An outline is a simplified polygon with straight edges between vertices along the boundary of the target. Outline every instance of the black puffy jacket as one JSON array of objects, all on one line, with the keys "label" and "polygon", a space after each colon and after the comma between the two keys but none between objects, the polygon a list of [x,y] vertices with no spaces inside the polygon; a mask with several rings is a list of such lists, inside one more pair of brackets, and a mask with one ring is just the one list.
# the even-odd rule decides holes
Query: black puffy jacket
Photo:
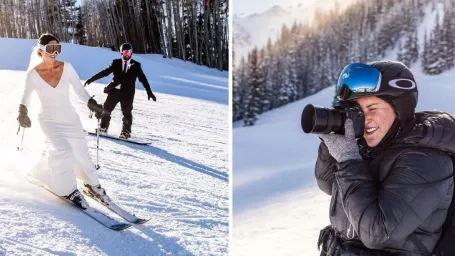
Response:
[{"label": "black puffy jacket", "polygon": [[425,255],[424,251],[412,241],[417,238],[425,246],[428,252],[432,251],[441,234],[441,227],[447,215],[447,210],[451,202],[453,194],[453,167],[452,160],[449,154],[455,153],[455,122],[453,117],[441,112],[416,112],[417,122],[415,126],[410,132],[395,139],[381,151],[374,153],[362,154],[363,160],[355,160],[338,163],[333,159],[324,143],[320,145],[315,172],[318,185],[322,191],[332,196],[330,207],[330,221],[332,226],[342,242],[350,247],[363,248],[367,255],[379,252],[382,255],[392,254],[405,255]]}]

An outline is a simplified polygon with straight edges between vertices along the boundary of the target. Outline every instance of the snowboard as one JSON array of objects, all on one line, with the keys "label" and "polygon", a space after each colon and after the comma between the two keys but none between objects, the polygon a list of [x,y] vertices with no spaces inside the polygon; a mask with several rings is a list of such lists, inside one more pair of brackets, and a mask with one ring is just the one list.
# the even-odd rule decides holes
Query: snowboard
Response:
[{"label": "snowboard", "polygon": [[[110,139],[112,139],[126,142],[138,145],[148,145],[152,143],[150,142],[144,142],[128,139],[122,139],[118,137],[107,134],[100,133],[99,136],[102,137]],[[93,132],[87,131],[89,135],[96,136],[97,136],[96,132]]]}]

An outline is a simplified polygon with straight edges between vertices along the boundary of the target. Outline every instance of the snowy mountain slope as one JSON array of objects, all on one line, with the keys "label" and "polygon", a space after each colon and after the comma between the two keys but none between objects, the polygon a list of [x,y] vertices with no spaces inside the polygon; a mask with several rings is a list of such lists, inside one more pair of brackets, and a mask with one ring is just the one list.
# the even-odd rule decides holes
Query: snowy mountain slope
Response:
[{"label": "snowy mountain slope", "polygon": [[[320,229],[329,224],[328,211],[330,197],[318,189],[314,176],[314,169],[319,141],[317,136],[304,134],[300,126],[300,119],[303,108],[310,103],[323,106],[331,106],[334,88],[327,88],[317,94],[261,115],[253,127],[243,127],[238,123],[234,124],[233,137],[233,254],[238,255],[319,255],[316,245]],[[416,111],[431,110],[435,109],[455,113],[455,88],[452,81],[455,77],[455,69],[437,76],[422,75],[420,63],[416,63],[412,68],[419,88],[419,102]],[[419,34],[426,28],[431,27],[436,14],[427,9],[427,15],[419,28]],[[396,58],[396,49],[387,54],[386,59]]]},{"label": "snowy mountain slope", "polygon": [[[285,23],[289,27],[291,27],[294,21],[301,22],[307,22],[313,19],[315,9],[328,10],[335,6],[335,0],[312,0],[310,1],[303,1],[293,6],[289,6],[284,8],[277,5],[259,14],[253,14],[246,16],[234,15],[233,22],[233,41],[235,45],[235,60],[240,63],[242,56],[247,57],[248,52],[252,50],[256,46],[260,47],[265,46],[269,37],[274,43],[279,35],[282,27]],[[339,1],[340,7],[344,7],[354,1],[352,0],[348,0],[344,1]],[[236,12],[240,12],[242,11],[236,8]]]},{"label": "snowy mountain slope", "polygon": [[[142,217],[152,218],[148,223],[135,226],[121,232],[111,231],[43,189],[31,184],[24,179],[24,169],[28,164],[24,155],[29,150],[19,153],[15,150],[21,137],[16,135],[17,127],[16,118],[20,92],[25,80],[25,69],[28,63],[30,44],[29,40],[0,39],[0,45],[9,49],[22,48],[23,53],[8,52],[0,62],[0,141],[0,216],[0,254],[13,255],[226,255],[228,251],[228,212],[229,207],[228,176],[228,107],[225,102],[227,98],[227,72],[220,72],[177,60],[170,60],[155,56],[141,56],[137,58],[147,68],[146,75],[157,96],[157,102],[147,101],[145,90],[137,90],[133,109],[133,138],[151,142],[151,146],[139,146],[120,141],[100,139],[99,164],[100,181],[110,195],[118,204]],[[84,80],[118,55],[107,50],[64,44],[65,54],[62,58],[70,61]],[[90,130],[96,127],[96,121],[88,118],[88,108],[73,95],[72,101],[78,110],[85,129]],[[95,83],[88,86],[87,91],[102,103],[106,96],[102,91],[105,84]],[[112,132],[118,135],[121,128],[121,112],[118,105],[111,122]],[[91,157],[96,162],[96,136],[87,136]],[[101,210],[120,220],[117,216],[93,203]],[[164,78],[165,75],[186,80],[171,80]],[[164,84],[166,80],[172,81],[173,87]],[[26,132],[24,137],[30,139],[32,135]],[[80,59],[88,59],[87,65]]]},{"label": "snowy mountain slope", "polygon": [[[425,33],[427,33],[428,38],[435,25],[436,16],[439,12],[439,21],[441,25],[444,15],[444,5],[441,1],[435,4],[435,10],[432,10],[431,4],[424,8],[424,15],[423,19],[417,29],[417,37],[419,48],[420,54],[423,50],[424,41]],[[398,47],[387,50],[384,59],[397,59]],[[416,62],[411,65],[416,70],[421,70],[422,66],[421,65],[421,58]],[[403,37],[400,40],[403,46],[405,42],[407,37]]]},{"label": "snowy mountain slope", "polygon": [[[141,63],[145,74],[149,80],[152,90],[157,92],[199,99],[208,100],[219,103],[228,104],[228,72],[215,69],[211,69],[178,59],[163,59],[161,55],[151,54],[133,54],[133,58]],[[66,43],[62,43],[62,54],[58,57],[62,60],[71,62],[77,71],[81,79],[85,80],[107,67],[111,63],[113,59],[120,58],[120,54],[107,48],[89,47]],[[10,39],[6,39],[0,38],[0,47],[7,50],[4,58],[0,63],[0,69],[22,70],[26,70],[28,66],[30,55],[30,51],[36,44],[36,40]],[[110,83],[111,75],[94,82],[103,83]],[[142,86],[138,80],[135,87],[143,90]],[[11,61],[6,58],[11,56]],[[13,43],[14,47],[9,46]],[[22,61],[14,61],[17,59]]]}]

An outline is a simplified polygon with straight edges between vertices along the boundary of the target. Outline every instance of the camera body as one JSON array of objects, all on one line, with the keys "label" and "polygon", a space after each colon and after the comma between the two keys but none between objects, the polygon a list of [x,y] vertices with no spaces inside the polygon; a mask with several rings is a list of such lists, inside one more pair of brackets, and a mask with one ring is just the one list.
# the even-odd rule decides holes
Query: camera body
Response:
[{"label": "camera body", "polygon": [[364,133],[364,125],[365,119],[364,114],[359,105],[354,102],[340,102],[333,108],[329,108],[317,106],[309,104],[303,110],[301,118],[301,127],[305,133],[324,134],[334,133],[344,135],[345,133],[344,125],[347,118],[353,119],[354,130],[356,139],[362,137]]}]

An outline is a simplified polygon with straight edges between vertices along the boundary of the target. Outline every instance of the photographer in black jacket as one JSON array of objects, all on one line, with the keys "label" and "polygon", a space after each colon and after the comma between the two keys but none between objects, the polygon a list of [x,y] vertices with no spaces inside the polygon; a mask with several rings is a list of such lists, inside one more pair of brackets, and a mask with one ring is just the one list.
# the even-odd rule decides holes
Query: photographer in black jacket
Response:
[{"label": "photographer in black jacket", "polygon": [[[343,103],[348,103],[361,108],[361,122],[347,118],[344,124],[344,134],[323,132],[319,134],[321,141],[315,171],[317,182],[320,189],[332,197],[329,211],[331,224],[321,231],[318,243],[322,255],[334,256],[341,255],[431,255],[441,235],[441,228],[447,216],[447,210],[453,198],[453,164],[449,153],[455,153],[455,145],[454,141],[455,125],[453,117],[441,112],[431,112],[415,113],[417,102],[417,87],[412,73],[403,63],[391,61],[379,61],[368,64],[354,63],[346,66],[339,78],[337,86],[337,97]],[[356,131],[358,126],[362,126],[363,136],[356,137]]]},{"label": "photographer in black jacket", "polygon": [[[130,138],[131,134],[133,102],[135,91],[135,84],[137,77],[143,85],[148,94],[148,100],[152,99],[156,102],[156,98],[151,89],[146,77],[143,72],[140,63],[132,59],[132,47],[129,43],[125,43],[120,46],[121,59],[116,59],[105,69],[91,77],[86,81],[85,86],[112,73],[113,73],[113,79],[104,90],[108,95],[104,105],[105,113],[111,113],[119,102],[120,102],[123,115],[123,128],[119,138],[126,139]],[[100,128],[100,132],[107,133],[111,117],[110,114],[104,114],[101,119]]]}]

